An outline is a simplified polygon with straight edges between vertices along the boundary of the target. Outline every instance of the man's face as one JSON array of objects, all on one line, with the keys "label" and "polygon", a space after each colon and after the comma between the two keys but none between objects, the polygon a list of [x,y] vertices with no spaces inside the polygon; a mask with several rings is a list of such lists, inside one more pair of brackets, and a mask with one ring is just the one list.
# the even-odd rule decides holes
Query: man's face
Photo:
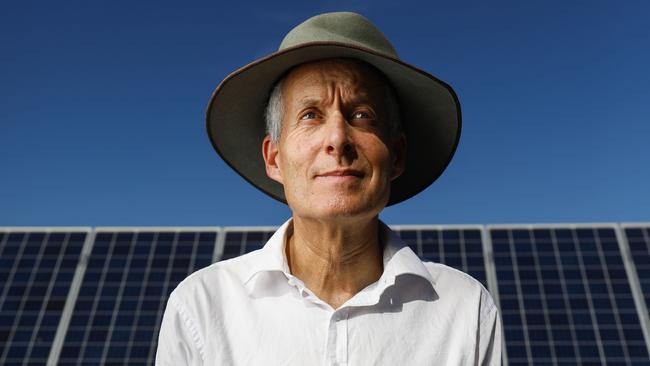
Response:
[{"label": "man's face", "polygon": [[283,184],[287,201],[294,215],[318,219],[346,219],[354,217],[375,217],[388,202],[390,191],[390,182],[403,172],[405,149],[405,136],[389,136],[386,85],[381,75],[365,64],[350,60],[327,60],[299,66],[288,74],[283,85],[284,113],[280,139],[277,145],[265,138],[263,150],[268,176]]}]

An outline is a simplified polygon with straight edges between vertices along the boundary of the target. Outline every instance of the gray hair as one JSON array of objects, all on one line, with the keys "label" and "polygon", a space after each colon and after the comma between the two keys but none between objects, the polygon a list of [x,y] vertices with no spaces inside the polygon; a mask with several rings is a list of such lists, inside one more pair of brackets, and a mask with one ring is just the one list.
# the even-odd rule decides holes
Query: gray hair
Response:
[{"label": "gray hair", "polygon": [[[266,132],[274,143],[278,143],[280,136],[284,111],[282,90],[286,75],[276,83],[271,91],[268,103],[265,112]],[[399,107],[397,96],[392,86],[386,82],[386,102],[388,117],[389,136],[396,136],[402,129],[400,118]]]}]

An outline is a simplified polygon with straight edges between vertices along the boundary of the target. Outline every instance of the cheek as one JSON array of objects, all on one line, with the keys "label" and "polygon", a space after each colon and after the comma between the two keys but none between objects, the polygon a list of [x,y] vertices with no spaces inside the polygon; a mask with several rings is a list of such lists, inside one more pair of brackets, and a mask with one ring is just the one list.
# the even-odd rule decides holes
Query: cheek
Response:
[{"label": "cheek", "polygon": [[307,144],[308,143],[302,144],[298,143],[291,146],[287,146],[280,152],[281,158],[281,173],[285,179],[290,178],[284,183],[290,185],[299,183],[295,180],[308,175],[312,155],[311,150]]},{"label": "cheek", "polygon": [[367,157],[370,163],[377,168],[381,168],[382,175],[390,175],[390,169],[392,165],[392,157],[390,152],[388,148],[384,142],[378,139],[366,145]]}]

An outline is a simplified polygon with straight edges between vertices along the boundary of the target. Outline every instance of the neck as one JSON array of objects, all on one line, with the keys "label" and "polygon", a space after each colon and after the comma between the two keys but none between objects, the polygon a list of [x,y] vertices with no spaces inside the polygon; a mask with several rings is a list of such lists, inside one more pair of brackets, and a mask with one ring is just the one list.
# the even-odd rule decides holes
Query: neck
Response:
[{"label": "neck", "polygon": [[376,216],[369,221],[344,225],[304,219],[293,217],[293,230],[289,230],[286,251],[288,263],[292,274],[302,280],[313,293],[331,306],[336,309],[365,287],[377,281],[383,272],[383,252],[379,238],[379,221]]}]

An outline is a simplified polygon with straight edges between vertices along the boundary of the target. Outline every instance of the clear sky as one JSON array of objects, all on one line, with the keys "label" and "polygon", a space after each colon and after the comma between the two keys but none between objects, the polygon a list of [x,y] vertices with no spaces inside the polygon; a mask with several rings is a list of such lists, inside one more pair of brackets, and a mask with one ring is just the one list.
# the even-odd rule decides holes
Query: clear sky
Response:
[{"label": "clear sky", "polygon": [[228,73],[276,49],[285,33],[309,16],[328,11],[357,11],[372,20],[393,43],[402,59],[450,83],[459,94],[463,115],[463,129],[460,146],[449,168],[434,185],[410,200],[385,210],[381,217],[390,224],[428,224],[650,221],[650,1],[424,1],[285,1],[213,1],[205,2],[155,1],[3,1],[0,8],[0,226],[186,226],[279,225],[290,215],[289,209],[250,186],[223,163],[210,146],[205,130],[204,111],[212,91]]}]

